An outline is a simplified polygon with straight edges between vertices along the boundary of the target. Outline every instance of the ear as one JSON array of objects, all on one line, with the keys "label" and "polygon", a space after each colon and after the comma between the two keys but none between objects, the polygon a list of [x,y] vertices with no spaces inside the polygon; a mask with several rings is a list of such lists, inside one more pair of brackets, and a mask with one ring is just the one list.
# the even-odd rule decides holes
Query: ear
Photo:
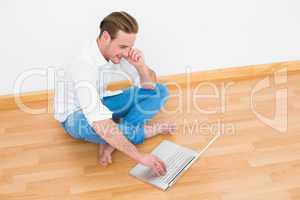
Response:
[{"label": "ear", "polygon": [[104,40],[108,42],[112,39],[111,38],[110,34],[106,31],[104,31],[102,35],[103,35]]}]

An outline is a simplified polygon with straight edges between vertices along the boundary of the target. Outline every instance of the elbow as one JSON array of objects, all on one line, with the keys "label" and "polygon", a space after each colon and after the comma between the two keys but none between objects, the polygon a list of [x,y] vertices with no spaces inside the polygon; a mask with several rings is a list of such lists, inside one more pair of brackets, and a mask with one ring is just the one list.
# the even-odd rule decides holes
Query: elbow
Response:
[{"label": "elbow", "polygon": [[147,82],[149,83],[144,83],[142,84],[142,88],[147,89],[149,89],[154,90],[155,88],[155,84],[156,86],[155,82]]}]

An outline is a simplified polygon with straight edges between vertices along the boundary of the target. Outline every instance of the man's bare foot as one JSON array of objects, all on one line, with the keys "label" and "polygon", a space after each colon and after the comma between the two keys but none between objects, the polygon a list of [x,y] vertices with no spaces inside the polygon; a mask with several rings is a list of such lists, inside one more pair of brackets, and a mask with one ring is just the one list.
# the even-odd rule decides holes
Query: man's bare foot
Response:
[{"label": "man's bare foot", "polygon": [[176,123],[155,123],[154,126],[158,134],[173,134],[176,132],[177,126],[176,128]]},{"label": "man's bare foot", "polygon": [[103,144],[99,144],[98,147],[98,161],[100,161],[100,159],[103,153],[104,147],[104,145]]},{"label": "man's bare foot", "polygon": [[112,154],[115,149],[115,148],[108,144],[99,144],[98,159],[98,161],[101,165],[106,166],[107,166],[107,165],[112,163]]},{"label": "man's bare foot", "polygon": [[145,125],[146,137],[147,138],[154,136],[158,134],[173,134],[175,133],[177,128],[175,123],[157,123],[159,122],[149,125]]}]

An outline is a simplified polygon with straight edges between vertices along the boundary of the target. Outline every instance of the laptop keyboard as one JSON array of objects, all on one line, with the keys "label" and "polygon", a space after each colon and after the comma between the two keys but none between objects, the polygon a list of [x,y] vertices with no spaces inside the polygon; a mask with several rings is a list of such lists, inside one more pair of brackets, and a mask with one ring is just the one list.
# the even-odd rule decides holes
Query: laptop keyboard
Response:
[{"label": "laptop keyboard", "polygon": [[166,167],[167,167],[167,173],[163,176],[159,177],[160,181],[164,183],[168,184],[176,177],[179,172],[183,170],[186,165],[193,160],[194,156],[193,156],[182,151],[178,151],[171,156],[165,159],[164,159]]}]

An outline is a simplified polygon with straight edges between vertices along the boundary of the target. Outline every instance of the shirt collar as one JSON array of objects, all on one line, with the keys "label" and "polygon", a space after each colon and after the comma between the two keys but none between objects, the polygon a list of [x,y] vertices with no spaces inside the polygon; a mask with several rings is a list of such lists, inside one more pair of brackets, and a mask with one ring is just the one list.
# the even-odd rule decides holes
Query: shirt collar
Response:
[{"label": "shirt collar", "polygon": [[100,51],[98,47],[97,42],[96,40],[93,40],[89,42],[88,43],[84,49],[83,52],[83,56],[87,58],[95,64],[98,65],[98,66],[107,64],[108,62],[104,57]]}]

